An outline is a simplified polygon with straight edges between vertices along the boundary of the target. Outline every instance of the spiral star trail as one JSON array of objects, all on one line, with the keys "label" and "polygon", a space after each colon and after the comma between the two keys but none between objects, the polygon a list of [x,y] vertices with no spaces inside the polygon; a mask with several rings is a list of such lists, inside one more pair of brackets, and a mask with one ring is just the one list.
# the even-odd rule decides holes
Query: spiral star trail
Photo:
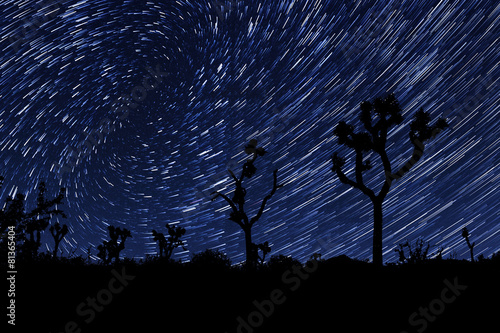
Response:
[{"label": "spiral star trail", "polygon": [[[188,260],[192,254],[208,248],[224,250],[234,262],[244,261],[244,235],[228,218],[230,213],[223,200],[209,201],[209,194],[217,188],[228,194],[233,189],[227,168],[239,173],[246,156],[242,148],[254,136],[269,153],[256,161],[257,173],[247,184],[247,211],[251,217],[272,186],[272,171],[278,168],[278,182],[286,185],[273,196],[253,230],[254,243],[270,242],[273,254],[287,254],[304,261],[317,251],[326,258],[343,254],[360,259],[371,258],[373,224],[371,202],[362,193],[342,183],[332,174],[330,156],[335,150],[347,157],[346,172],[352,177],[353,155],[339,146],[332,130],[341,119],[358,125],[359,103],[394,92],[403,109],[404,123],[389,133],[388,153],[394,169],[409,159],[412,147],[408,139],[409,122],[419,108],[429,111],[433,120],[446,116],[451,126],[429,143],[422,158],[406,176],[394,183],[384,203],[383,260],[396,262],[395,245],[420,238],[430,242],[432,253],[442,246],[444,255],[468,259],[468,249],[460,233],[465,225],[476,243],[475,254],[489,256],[500,249],[499,142],[500,116],[499,69],[500,6],[497,1],[270,1],[146,1],[3,1],[0,7],[0,134],[1,174],[6,178],[1,197],[24,192],[29,206],[35,203],[38,182],[45,181],[51,194],[56,195],[59,186],[68,189],[63,208],[69,218],[59,220],[71,229],[60,247],[67,254],[84,255],[90,245],[95,247],[107,238],[107,225],[127,227],[133,233],[122,255],[139,258],[157,252],[150,230],[163,230],[166,222],[186,227],[187,252],[179,248],[172,258]],[[376,162],[365,180],[369,187],[381,186]],[[53,245],[45,232],[46,249]],[[115,104],[128,105],[119,112]]]}]

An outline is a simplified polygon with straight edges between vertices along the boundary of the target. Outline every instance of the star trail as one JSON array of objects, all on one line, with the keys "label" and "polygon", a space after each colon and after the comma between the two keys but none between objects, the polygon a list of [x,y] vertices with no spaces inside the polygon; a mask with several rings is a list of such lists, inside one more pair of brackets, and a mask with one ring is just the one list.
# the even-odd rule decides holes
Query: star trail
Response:
[{"label": "star trail", "polygon": [[[85,254],[89,245],[95,247],[107,238],[107,225],[126,227],[133,233],[122,255],[139,258],[158,251],[150,230],[163,230],[166,222],[186,227],[187,252],[179,248],[172,258],[188,260],[192,254],[210,248],[225,251],[234,262],[244,261],[244,233],[228,219],[230,211],[222,200],[210,201],[210,193],[217,190],[227,193],[233,189],[227,168],[239,173],[247,156],[242,148],[253,137],[269,152],[256,162],[257,173],[247,184],[247,212],[252,216],[272,186],[272,171],[277,168],[280,187],[253,229],[254,243],[270,242],[273,254],[286,254],[303,261],[317,251],[325,258],[343,254],[360,259],[371,258],[373,225],[371,201],[359,191],[341,183],[331,171],[330,155],[336,150],[348,159],[344,172],[352,177],[354,155],[338,146],[333,130],[340,120],[359,124],[359,103],[394,92],[403,109],[404,122],[389,133],[388,154],[395,169],[404,164],[411,155],[412,146],[408,139],[409,123],[419,107],[430,113],[432,118],[447,117],[450,127],[428,143],[422,159],[401,179],[394,183],[384,203],[383,261],[396,262],[395,246],[399,243],[420,238],[430,242],[432,252],[444,247],[443,255],[468,259],[468,250],[460,231],[467,226],[477,254],[488,256],[500,249],[499,147],[500,109],[499,74],[500,4],[496,1],[328,1],[324,0],[212,1],[146,1],[58,0],[28,1],[6,0],[0,6],[0,160],[5,181],[0,198],[23,192],[29,205],[34,205],[39,181],[46,181],[49,194],[56,195],[60,186],[68,189],[63,208],[69,218],[59,220],[71,230],[59,247],[66,253]],[[364,180],[370,188],[381,183],[380,162]]]}]

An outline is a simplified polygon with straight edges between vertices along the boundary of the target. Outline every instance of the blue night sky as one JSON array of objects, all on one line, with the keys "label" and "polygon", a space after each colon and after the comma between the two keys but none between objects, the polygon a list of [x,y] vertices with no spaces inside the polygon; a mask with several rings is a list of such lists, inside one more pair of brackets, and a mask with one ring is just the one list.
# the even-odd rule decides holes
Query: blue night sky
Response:
[{"label": "blue night sky", "polygon": [[[341,119],[358,125],[359,103],[394,92],[403,109],[404,123],[389,133],[388,154],[395,170],[410,158],[412,146],[408,138],[409,124],[418,108],[429,111],[433,120],[445,116],[451,126],[428,144],[423,157],[407,176],[394,183],[384,203],[384,261],[396,261],[395,245],[408,240],[414,243],[420,236],[431,244],[430,253],[443,246],[445,258],[455,251],[458,258],[468,258],[469,252],[460,230],[466,225],[476,246],[475,253],[489,256],[500,249],[499,140],[500,116],[499,68],[500,6],[497,1],[334,1],[318,0],[214,1],[157,0],[147,1],[61,0],[29,1],[5,0],[0,4],[0,160],[5,183],[0,193],[2,200],[15,193],[27,194],[28,209],[35,204],[38,182],[46,180],[49,196],[56,196],[59,186],[68,188],[63,207],[69,218],[60,220],[71,228],[60,247],[66,253],[85,254],[88,245],[98,246],[107,237],[107,225],[126,227],[133,232],[122,255],[137,258],[157,252],[150,230],[165,232],[165,222],[186,227],[187,252],[177,248],[174,259],[188,260],[192,254],[208,248],[224,250],[235,263],[244,260],[244,237],[238,226],[227,219],[230,211],[222,198],[211,203],[208,195],[217,188],[228,195],[233,188],[226,168],[230,167],[238,174],[246,157],[242,147],[253,137],[269,152],[255,162],[257,173],[247,184],[247,211],[252,217],[272,185],[272,171],[277,168],[280,187],[253,229],[254,243],[270,242],[273,254],[286,254],[303,260],[318,251],[326,258],[343,254],[359,259],[372,258],[372,202],[361,192],[341,183],[331,170],[330,156],[336,151],[349,159],[344,170],[353,178],[353,153],[338,145],[332,130]],[[384,178],[378,158],[365,177],[367,185],[378,190]],[[47,230],[43,250],[50,249],[53,243]]]}]

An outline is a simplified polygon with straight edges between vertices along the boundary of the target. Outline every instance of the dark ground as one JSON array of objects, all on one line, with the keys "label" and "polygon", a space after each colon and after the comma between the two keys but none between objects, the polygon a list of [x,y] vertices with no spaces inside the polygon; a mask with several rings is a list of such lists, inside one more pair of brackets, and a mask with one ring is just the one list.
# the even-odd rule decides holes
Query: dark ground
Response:
[{"label": "dark ground", "polygon": [[[499,330],[498,317],[500,306],[500,262],[489,260],[477,263],[450,260],[430,261],[416,265],[386,266],[378,269],[367,263],[351,260],[346,257],[338,257],[329,260],[309,263],[309,274],[303,268],[295,271],[282,265],[255,272],[209,267],[195,267],[184,264],[153,263],[138,265],[130,262],[112,266],[38,263],[27,265],[19,265],[16,283],[16,331],[23,332],[219,332],[383,332],[387,333],[398,332],[493,332]],[[97,296],[106,303],[89,323],[84,322],[92,317],[87,298]],[[113,280],[111,286],[116,293],[111,293],[109,283],[114,277],[113,268],[116,274],[130,276],[123,289],[119,280]],[[430,306],[434,308],[435,316],[430,309],[426,318],[419,311]],[[263,305],[259,315],[254,300]],[[413,327],[408,318],[415,312]],[[77,314],[77,308],[82,302],[81,313]],[[270,298],[279,303],[271,305]],[[448,290],[455,284],[455,290]]]}]

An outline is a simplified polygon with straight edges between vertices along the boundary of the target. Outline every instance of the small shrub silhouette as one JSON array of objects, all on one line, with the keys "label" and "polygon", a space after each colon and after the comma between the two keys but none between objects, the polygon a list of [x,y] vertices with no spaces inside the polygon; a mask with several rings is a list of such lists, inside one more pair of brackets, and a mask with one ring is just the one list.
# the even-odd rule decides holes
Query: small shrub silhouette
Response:
[{"label": "small shrub silhouette", "polygon": [[[427,258],[429,247],[429,242],[427,242],[427,245],[424,249],[424,242],[422,239],[418,239],[415,244],[415,248],[413,250],[411,244],[407,241],[403,243],[398,244],[398,248],[393,251],[398,252],[399,256],[398,262],[402,264],[407,263],[411,264],[420,263],[428,259]],[[408,250],[408,256],[406,256],[404,248],[406,247]]]},{"label": "small shrub silhouette", "polygon": [[275,255],[271,256],[267,264],[267,267],[272,270],[283,271],[289,269],[294,266],[301,266],[301,265],[300,261],[289,256],[284,256],[286,255],[278,254],[280,255]]},{"label": "small shrub silhouette", "polygon": [[218,250],[208,249],[204,251],[193,255],[191,260],[191,264],[196,267],[211,268],[215,268],[226,269],[231,267],[231,261],[226,254]]},{"label": "small shrub silhouette", "polygon": [[436,260],[440,260],[444,259],[442,257],[442,252],[445,250],[443,249],[445,248],[441,247],[437,250],[435,258]]}]

